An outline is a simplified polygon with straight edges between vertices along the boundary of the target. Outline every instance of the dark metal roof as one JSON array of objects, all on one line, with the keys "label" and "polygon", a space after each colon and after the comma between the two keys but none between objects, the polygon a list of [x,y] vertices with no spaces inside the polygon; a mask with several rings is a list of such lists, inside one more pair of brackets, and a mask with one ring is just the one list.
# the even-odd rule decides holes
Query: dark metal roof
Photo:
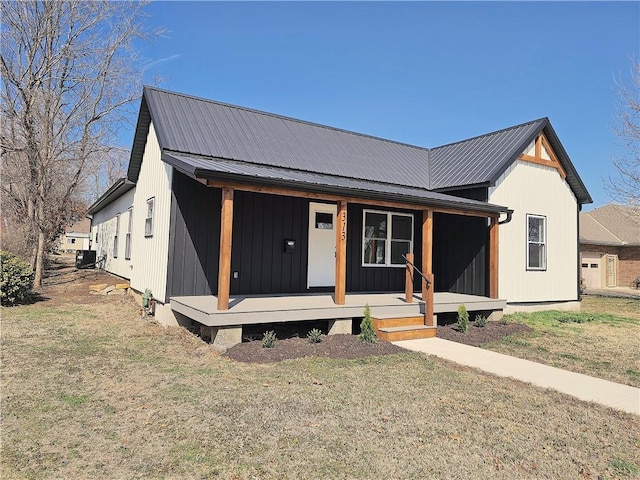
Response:
[{"label": "dark metal roof", "polygon": [[135,183],[131,182],[124,178],[120,178],[101,196],[90,206],[87,212],[87,217],[92,215],[130,190],[135,187]]},{"label": "dark metal roof", "polygon": [[456,187],[474,185],[493,185],[512,163],[536,137],[542,130],[566,172],[568,182],[580,204],[591,203],[592,200],[551,125],[547,117],[466,140],[430,149],[430,176],[432,189],[445,191]]},{"label": "dark metal roof", "polygon": [[420,188],[335,176],[236,161],[171,152],[163,152],[163,160],[193,178],[214,178],[220,180],[241,180],[251,176],[253,184],[280,186],[285,185],[289,186],[294,185],[301,190],[345,195],[346,191],[350,196],[372,199],[409,203],[434,207],[455,208],[495,213],[508,212],[508,208],[480,201],[464,199]]},{"label": "dark metal roof", "polygon": [[428,187],[428,150],[387,140],[245,108],[151,88],[145,86],[144,97],[154,123],[162,149],[299,170],[324,174],[386,182],[417,187]]},{"label": "dark metal roof", "polygon": [[388,186],[446,191],[461,187],[493,184],[542,129],[567,173],[567,180],[580,204],[591,203],[591,199],[547,118],[537,120],[431,150],[254,110],[145,86],[127,175],[128,181],[137,182],[150,123],[152,119],[163,152],[174,152],[199,156],[211,159],[240,161],[243,169],[248,165],[277,168],[279,172],[292,171],[314,175],[317,179],[340,178],[382,183]]}]

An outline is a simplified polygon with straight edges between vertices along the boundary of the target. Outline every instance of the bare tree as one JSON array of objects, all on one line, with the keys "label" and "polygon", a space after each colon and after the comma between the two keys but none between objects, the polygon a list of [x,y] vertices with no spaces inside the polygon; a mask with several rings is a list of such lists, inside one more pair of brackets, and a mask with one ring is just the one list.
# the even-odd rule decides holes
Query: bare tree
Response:
[{"label": "bare tree", "polygon": [[614,175],[605,180],[605,185],[609,194],[615,201],[636,208],[640,208],[640,63],[634,63],[632,70],[632,78],[630,87],[621,82],[616,84],[619,97],[617,113],[617,122],[614,132],[624,143],[627,153],[613,157]]},{"label": "bare tree", "polygon": [[0,153],[2,157],[2,189],[3,215],[11,214],[15,223],[28,231],[27,240],[31,243],[36,287],[41,284],[47,245],[74,216],[81,187],[86,183],[88,174],[112,151],[118,127],[131,112],[131,102],[139,96],[141,77],[133,41],[150,35],[141,25],[141,9],[145,3],[128,1],[121,2],[68,0],[64,1],[26,1],[1,3],[1,41],[0,72],[2,76],[1,106]]}]

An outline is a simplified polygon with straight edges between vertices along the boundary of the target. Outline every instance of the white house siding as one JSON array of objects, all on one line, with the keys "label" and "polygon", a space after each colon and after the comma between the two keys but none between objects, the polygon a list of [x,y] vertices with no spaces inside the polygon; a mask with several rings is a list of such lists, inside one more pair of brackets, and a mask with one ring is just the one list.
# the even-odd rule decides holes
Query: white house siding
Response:
[{"label": "white house siding", "polygon": [[[125,249],[128,218],[129,218],[129,208],[133,205],[134,193],[135,190],[130,190],[93,215],[91,225],[91,235],[92,245],[91,249],[96,251],[97,260],[105,256],[104,270],[130,280],[132,270],[133,256],[130,260],[125,259]],[[120,214],[120,221],[118,235],[118,254],[116,259],[113,255],[114,249],[114,243],[116,231],[117,215]]]},{"label": "white house siding", "polygon": [[[160,148],[154,128],[151,123],[147,139],[143,159],[134,197],[134,218],[132,248],[133,267],[131,273],[131,287],[140,292],[151,289],[153,296],[161,302],[165,302],[168,261],[172,167],[162,161]],[[147,200],[154,197],[153,233],[152,237],[145,237],[145,220],[147,209]]]},{"label": "white house siding", "polygon": [[[570,188],[555,169],[527,162],[517,161],[500,177],[495,186],[489,189],[489,202],[506,206],[514,210],[512,221],[499,227],[499,296],[510,303],[519,302],[564,302],[577,300],[577,277],[578,273],[577,256],[577,201]],[[527,271],[527,214],[546,216],[547,235],[546,239],[547,267],[545,271]]]}]

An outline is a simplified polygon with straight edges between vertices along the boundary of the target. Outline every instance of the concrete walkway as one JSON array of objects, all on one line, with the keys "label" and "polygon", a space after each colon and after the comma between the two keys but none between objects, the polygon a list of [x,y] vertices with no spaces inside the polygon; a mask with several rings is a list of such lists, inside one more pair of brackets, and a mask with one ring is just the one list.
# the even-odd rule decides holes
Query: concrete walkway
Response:
[{"label": "concrete walkway", "polygon": [[596,378],[517,358],[491,351],[438,338],[399,341],[393,343],[403,348],[436,356],[467,366],[479,369],[499,376],[512,378],[538,386],[553,389],[585,401],[594,402],[640,416],[640,389]]}]

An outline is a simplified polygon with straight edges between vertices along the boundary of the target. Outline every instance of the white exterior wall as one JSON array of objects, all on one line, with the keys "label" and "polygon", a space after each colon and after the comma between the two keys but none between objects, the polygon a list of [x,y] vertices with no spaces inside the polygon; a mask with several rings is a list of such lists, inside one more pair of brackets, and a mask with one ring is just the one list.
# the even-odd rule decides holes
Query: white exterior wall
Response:
[{"label": "white exterior wall", "polygon": [[[569,186],[554,168],[544,166],[518,160],[500,177],[495,186],[489,189],[489,202],[507,207],[514,210],[511,222],[499,226],[499,297],[511,302],[552,302],[577,300],[578,279],[577,202]],[[546,240],[547,260],[547,267],[545,271],[527,271],[527,214],[541,215],[546,217],[547,236]]]},{"label": "white exterior wall", "polygon": [[[131,285],[133,289],[143,292],[148,288],[157,300],[165,302],[168,262],[172,174],[172,167],[161,160],[161,151],[153,125],[151,123],[149,131],[138,181],[136,185],[134,199],[134,223],[133,227]],[[147,199],[154,197],[153,235],[145,238],[145,220],[147,209]]]},{"label": "white exterior wall", "polygon": [[[92,250],[95,250],[97,259],[105,256],[104,270],[127,279],[131,278],[134,250],[131,251],[132,256],[130,260],[125,259],[125,250],[127,227],[129,216],[129,209],[133,204],[134,195],[135,189],[132,189],[93,215],[91,223],[91,230]],[[120,213],[120,224],[118,234],[118,254],[117,258],[113,258],[116,223],[117,223],[116,216]],[[136,214],[134,210],[134,219]]]}]

